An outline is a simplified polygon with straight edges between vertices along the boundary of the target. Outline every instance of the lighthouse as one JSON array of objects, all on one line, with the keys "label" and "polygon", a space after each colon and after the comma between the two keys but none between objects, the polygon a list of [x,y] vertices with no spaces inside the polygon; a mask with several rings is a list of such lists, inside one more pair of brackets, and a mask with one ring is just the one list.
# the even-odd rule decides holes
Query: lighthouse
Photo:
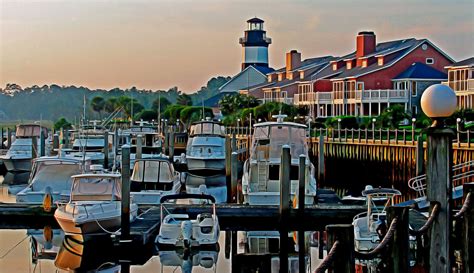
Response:
[{"label": "lighthouse", "polygon": [[243,70],[250,65],[254,66],[267,67],[269,66],[268,55],[268,47],[271,43],[271,39],[266,36],[266,32],[263,27],[264,20],[256,17],[247,21],[247,29],[244,33],[244,37],[240,38],[239,42],[242,46],[243,58],[241,68]]}]

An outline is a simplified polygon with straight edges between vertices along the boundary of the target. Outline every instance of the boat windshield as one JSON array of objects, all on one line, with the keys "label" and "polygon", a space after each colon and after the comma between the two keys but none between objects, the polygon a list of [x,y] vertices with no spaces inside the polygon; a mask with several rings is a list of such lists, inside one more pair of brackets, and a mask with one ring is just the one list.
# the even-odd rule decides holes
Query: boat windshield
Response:
[{"label": "boat windshield", "polygon": [[213,135],[218,135],[225,136],[225,127],[217,123],[209,122],[200,122],[202,123],[198,123],[191,126],[190,133],[191,136],[196,135],[202,134]]},{"label": "boat windshield", "polygon": [[95,150],[102,149],[104,146],[104,142],[103,138],[99,138],[95,139],[94,138],[90,139],[75,139],[73,143],[73,150],[82,150],[82,147],[85,147],[87,151],[88,150]]},{"label": "boat windshield", "polygon": [[278,124],[274,124],[266,126],[257,126],[254,133],[253,144],[255,151],[252,155],[253,159],[263,159],[262,156],[267,160],[272,159],[280,160],[281,156],[281,150],[283,145],[289,145],[291,149],[291,155],[292,159],[296,159],[302,154],[307,154],[306,131],[304,127],[300,127]]},{"label": "boat windshield", "polygon": [[93,176],[91,177],[78,177],[74,178],[71,193],[71,201],[92,201],[115,200],[121,200],[121,189],[120,178],[113,177]]},{"label": "boat windshield", "polygon": [[46,162],[36,163],[35,172],[33,177],[31,181],[31,186],[33,191],[43,191],[49,186],[52,190],[57,191],[70,190],[72,181],[71,176],[81,173],[81,164],[77,163],[61,162],[53,161],[55,162]]},{"label": "boat windshield", "polygon": [[151,182],[149,183],[156,182],[154,183],[161,182],[169,182],[173,180],[173,174],[169,162],[156,160],[140,160],[135,162],[131,179],[132,181],[141,182]]}]

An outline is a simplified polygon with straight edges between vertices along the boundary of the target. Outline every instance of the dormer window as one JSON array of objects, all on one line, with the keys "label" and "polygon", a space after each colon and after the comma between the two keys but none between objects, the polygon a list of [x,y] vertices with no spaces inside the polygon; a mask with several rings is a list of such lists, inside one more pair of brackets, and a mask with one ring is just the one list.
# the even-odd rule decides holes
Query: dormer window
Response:
[{"label": "dormer window", "polygon": [[426,58],[426,64],[434,64],[434,58]]},{"label": "dormer window", "polygon": [[300,71],[300,79],[304,79],[304,71]]},{"label": "dormer window", "polygon": [[346,63],[346,67],[347,69],[351,69],[352,67],[352,61],[347,61]]},{"label": "dormer window", "polygon": [[271,74],[267,76],[268,82],[272,82],[272,75]]},{"label": "dormer window", "polygon": [[384,58],[382,57],[378,57],[377,62],[379,66],[383,66],[384,64]]},{"label": "dormer window", "polygon": [[292,80],[293,80],[293,72],[289,72],[288,74],[287,72],[287,79]]},{"label": "dormer window", "polygon": [[333,71],[336,71],[338,69],[337,64],[338,63],[333,63],[332,67]]},{"label": "dormer window", "polygon": [[362,60],[362,65],[361,65],[363,68],[367,67],[367,63],[368,63],[367,59],[363,59],[365,60]]},{"label": "dormer window", "polygon": [[278,81],[282,81],[283,79],[283,73],[279,73],[278,76]]}]

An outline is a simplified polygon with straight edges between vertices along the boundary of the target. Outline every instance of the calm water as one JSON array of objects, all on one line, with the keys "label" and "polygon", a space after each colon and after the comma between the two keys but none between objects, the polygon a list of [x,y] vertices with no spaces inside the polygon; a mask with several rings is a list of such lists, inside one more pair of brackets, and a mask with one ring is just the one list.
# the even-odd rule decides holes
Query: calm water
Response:
[{"label": "calm water", "polygon": [[[65,237],[61,230],[51,230],[46,229],[46,237],[43,229],[35,230],[31,229],[25,230],[8,230],[0,229],[0,272],[68,272],[67,268],[81,268],[93,272],[128,272],[127,265],[121,265],[118,258],[117,250],[108,239],[104,241],[90,240],[85,241],[81,238]],[[160,252],[153,246],[147,251],[137,254],[140,265],[130,265],[130,272],[231,272],[232,266],[232,255],[226,258],[225,251],[226,247],[225,232],[221,232],[219,243],[220,249],[216,251],[194,251],[187,253],[171,251],[165,252]],[[16,185],[12,182],[4,181],[4,177],[0,175],[0,202],[15,202],[15,193],[22,189],[25,185]],[[310,248],[311,273],[315,270],[318,264],[317,253],[317,248]],[[243,252],[244,233],[239,232],[238,241],[238,253]],[[279,244],[274,241],[266,241],[273,249]],[[262,272],[278,272],[266,267]]]}]

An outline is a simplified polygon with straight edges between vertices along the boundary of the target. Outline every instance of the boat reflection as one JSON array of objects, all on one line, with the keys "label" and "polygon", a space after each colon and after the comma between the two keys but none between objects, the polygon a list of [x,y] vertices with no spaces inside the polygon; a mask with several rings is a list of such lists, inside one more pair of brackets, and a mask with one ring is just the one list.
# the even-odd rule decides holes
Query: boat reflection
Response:
[{"label": "boat reflection", "polygon": [[26,234],[30,236],[30,243],[32,263],[37,264],[39,260],[53,260],[55,259],[64,238],[64,233],[59,229],[53,229],[49,226],[47,226],[43,229],[28,229]]},{"label": "boat reflection", "polygon": [[189,273],[193,271],[193,267],[197,267],[198,266],[207,269],[214,269],[215,273],[217,269],[218,251],[214,250],[196,249],[187,249],[181,248],[179,249],[170,250],[162,251],[158,251],[159,257],[160,257],[161,269],[163,271],[165,266],[166,267],[176,268],[175,269],[180,268],[183,273]]}]

